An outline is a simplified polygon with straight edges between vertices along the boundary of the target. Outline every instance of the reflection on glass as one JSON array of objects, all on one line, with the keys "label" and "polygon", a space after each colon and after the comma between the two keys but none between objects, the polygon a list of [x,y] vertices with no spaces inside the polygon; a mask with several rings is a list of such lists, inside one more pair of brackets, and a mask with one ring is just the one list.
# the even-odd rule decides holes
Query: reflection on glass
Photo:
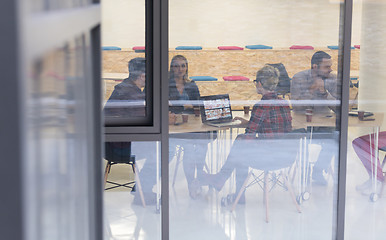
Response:
[{"label": "reflection on glass", "polygon": [[105,232],[105,239],[119,238],[124,239],[156,239],[160,237],[160,194],[159,181],[157,181],[157,176],[159,177],[159,142],[105,142],[105,171],[104,176],[105,186],[104,199],[106,228],[109,230]]},{"label": "reflection on glass", "polygon": [[385,116],[386,97],[384,93],[386,72],[383,66],[386,61],[384,43],[385,39],[386,1],[357,1],[354,5],[353,19],[363,26],[358,30],[354,29],[353,34],[361,38],[356,43],[356,49],[352,51],[351,57],[354,61],[351,66],[351,78],[352,84],[349,94],[355,96],[353,103],[354,108],[349,114],[348,151],[347,160],[346,214],[345,233],[346,239],[383,239],[386,231],[384,227],[385,223],[385,217],[384,170],[386,145]]},{"label": "reflection on glass", "polygon": [[[26,219],[30,219],[26,235],[34,239],[87,239],[89,226],[89,190],[90,186],[89,179],[90,170],[86,160],[92,159],[88,144],[89,137],[88,118],[87,111],[84,95],[88,95],[87,75],[84,66],[89,59],[84,58],[86,52],[89,47],[89,38],[83,36],[68,42],[62,46],[45,53],[40,57],[31,62],[29,78],[25,82],[26,115],[25,124],[26,160],[24,164],[25,180],[28,185],[26,189]],[[58,222],[52,219],[60,219],[60,228]],[[73,221],[76,217],[80,221]]]}]

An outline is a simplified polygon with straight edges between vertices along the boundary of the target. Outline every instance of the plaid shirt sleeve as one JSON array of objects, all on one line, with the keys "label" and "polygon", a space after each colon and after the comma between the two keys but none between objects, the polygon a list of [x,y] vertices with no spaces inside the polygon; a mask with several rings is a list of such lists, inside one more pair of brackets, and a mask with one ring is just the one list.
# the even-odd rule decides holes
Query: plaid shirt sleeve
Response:
[{"label": "plaid shirt sleeve", "polygon": [[252,138],[256,137],[256,133],[258,133],[259,137],[266,138],[273,138],[284,133],[292,131],[292,119],[289,106],[287,102],[282,100],[277,99],[277,103],[276,101],[275,104],[269,104],[265,105],[261,104],[257,104],[254,106],[250,120],[245,132],[248,138]]},{"label": "plaid shirt sleeve", "polygon": [[263,106],[259,106],[257,103],[253,108],[249,122],[247,128],[246,127],[245,133],[251,137],[255,137],[256,133],[262,132],[261,131],[261,127],[263,124],[265,117],[265,116],[267,113],[264,108]]}]

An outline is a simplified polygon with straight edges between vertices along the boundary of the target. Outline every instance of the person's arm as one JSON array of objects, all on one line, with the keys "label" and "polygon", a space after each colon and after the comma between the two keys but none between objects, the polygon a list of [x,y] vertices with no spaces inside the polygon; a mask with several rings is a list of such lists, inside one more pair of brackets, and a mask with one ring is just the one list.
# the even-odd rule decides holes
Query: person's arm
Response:
[{"label": "person's arm", "polygon": [[[327,92],[326,100],[337,100],[341,99],[341,95],[340,97],[341,91],[341,85],[337,79],[336,75],[331,75],[331,77],[326,79],[325,80],[325,88]],[[336,112],[337,108],[337,105],[329,105],[329,108],[334,112]]]},{"label": "person's arm", "polygon": [[295,111],[303,111],[306,109],[312,107],[301,104],[295,100],[312,100],[312,95],[306,85],[308,85],[307,81],[307,75],[302,72],[301,72],[294,75],[291,81],[291,85],[290,92],[291,93],[290,98],[296,101],[291,101],[292,107]]},{"label": "person's arm", "polygon": [[[185,86],[187,86],[187,90],[189,98],[189,100],[194,101],[198,101],[200,98],[200,94],[199,89],[195,82],[192,81]],[[187,109],[191,109],[193,108],[193,104],[185,104],[184,107],[185,111]]]},{"label": "person's arm", "polygon": [[284,131],[287,132],[291,132],[292,130],[292,118],[290,109],[289,105],[288,105],[284,107]]},{"label": "person's arm", "polygon": [[325,88],[328,92],[331,97],[335,99],[340,99],[341,89],[341,85],[336,76],[337,75],[331,75],[331,77],[326,79],[325,82]]},{"label": "person's arm", "polygon": [[266,112],[263,106],[255,105],[252,111],[251,116],[246,128],[245,133],[245,134],[255,138],[256,134],[257,133],[261,133],[261,127],[263,123],[265,118]]},{"label": "person's arm", "polygon": [[291,100],[297,100],[301,99],[301,80],[298,76],[298,74],[295,74],[292,79],[291,82],[290,90],[291,96]]}]

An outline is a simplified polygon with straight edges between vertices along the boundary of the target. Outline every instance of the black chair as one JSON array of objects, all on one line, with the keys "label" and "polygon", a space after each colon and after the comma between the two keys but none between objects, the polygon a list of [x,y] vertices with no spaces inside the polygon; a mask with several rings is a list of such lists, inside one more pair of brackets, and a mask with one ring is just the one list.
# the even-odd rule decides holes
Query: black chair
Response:
[{"label": "black chair", "polygon": [[[147,207],[146,206],[139,178],[137,175],[138,170],[135,164],[135,156],[131,154],[131,142],[105,142],[105,158],[107,161],[104,177],[104,187],[106,187],[106,182],[115,185],[104,190],[108,190],[113,189],[119,187],[124,187],[129,188],[133,191],[137,191],[139,192],[143,207]],[[135,178],[135,180],[127,183],[121,184],[107,180],[112,166],[116,164],[127,164],[131,165]]]},{"label": "black chair", "polygon": [[280,73],[279,80],[276,90],[277,93],[283,95],[283,97],[290,92],[291,79],[290,79],[287,71],[285,67],[282,63],[275,63],[273,64],[266,64],[278,69]]},{"label": "black chair", "polygon": [[[269,222],[269,193],[275,186],[280,186],[288,190],[298,212],[301,213],[301,209],[296,199],[292,188],[292,184],[289,180],[289,175],[291,168],[295,165],[295,161],[300,154],[299,150],[300,142],[306,135],[302,133],[288,133],[283,138],[275,139],[259,140],[257,145],[251,151],[250,156],[244,152],[243,157],[259,156],[259,157],[250,169],[249,173],[244,182],[233,203],[231,210],[232,212],[234,210],[241,196],[247,188],[257,183],[263,190],[263,200],[266,210],[266,222]],[[261,174],[255,174],[253,169],[261,170]],[[252,177],[253,179],[250,183],[249,180]],[[268,185],[272,182],[272,186]]]}]

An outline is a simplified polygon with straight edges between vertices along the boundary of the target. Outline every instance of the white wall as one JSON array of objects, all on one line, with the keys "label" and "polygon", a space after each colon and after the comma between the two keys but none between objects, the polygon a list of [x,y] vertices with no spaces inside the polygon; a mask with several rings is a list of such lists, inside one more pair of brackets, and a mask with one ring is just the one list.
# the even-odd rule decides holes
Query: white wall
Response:
[{"label": "white wall", "polygon": [[[382,112],[386,113],[386,97],[385,93],[386,85],[386,49],[385,45],[386,39],[386,2],[367,2],[363,4],[363,19],[362,40],[360,62],[360,70],[359,104],[359,108],[367,111]],[[384,122],[386,123],[386,118],[384,118]]]},{"label": "white wall", "polygon": [[[170,47],[173,48],[179,45],[199,45],[209,48],[214,48],[220,45],[233,45],[244,46],[250,44],[264,44],[276,47],[287,47],[294,44],[312,45],[318,47],[324,47],[328,45],[337,45],[338,41],[340,6],[337,0],[299,0],[295,1],[283,0],[211,0],[203,1],[169,0],[170,10]],[[102,0],[102,38],[103,46],[118,46],[124,48],[130,48],[137,45],[144,45],[145,34],[144,17],[144,0]],[[361,11],[361,1],[357,0],[354,9],[353,44],[360,44]]]}]

